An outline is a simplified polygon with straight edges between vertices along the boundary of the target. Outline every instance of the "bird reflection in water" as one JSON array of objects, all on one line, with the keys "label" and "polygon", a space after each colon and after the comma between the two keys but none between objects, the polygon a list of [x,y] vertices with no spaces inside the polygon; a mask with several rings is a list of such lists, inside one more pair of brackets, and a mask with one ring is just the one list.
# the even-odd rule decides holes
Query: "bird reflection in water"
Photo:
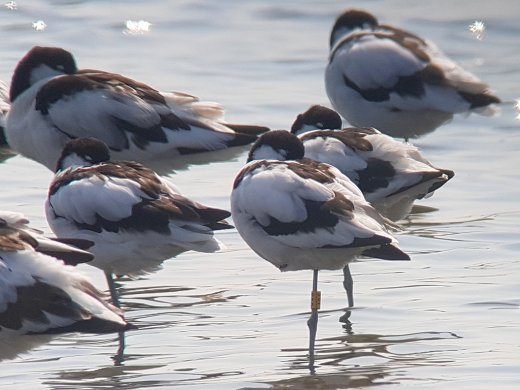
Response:
[{"label": "bird reflection in water", "polygon": [[[305,349],[283,349],[282,353],[290,355],[288,361],[290,371],[296,371],[309,372],[296,377],[268,383],[271,389],[297,388],[320,389],[353,388],[400,383],[394,379],[398,371],[416,366],[427,365],[444,365],[454,363],[441,355],[443,351],[439,349],[438,341],[455,340],[462,338],[451,332],[426,332],[391,335],[365,334],[356,334],[352,328],[352,324],[348,323],[343,326],[346,334],[337,337],[333,337],[320,340],[316,346],[317,353],[315,365],[309,366]],[[421,344],[421,350],[415,349],[411,352],[399,352],[407,349],[399,348],[411,344],[416,345]]]}]

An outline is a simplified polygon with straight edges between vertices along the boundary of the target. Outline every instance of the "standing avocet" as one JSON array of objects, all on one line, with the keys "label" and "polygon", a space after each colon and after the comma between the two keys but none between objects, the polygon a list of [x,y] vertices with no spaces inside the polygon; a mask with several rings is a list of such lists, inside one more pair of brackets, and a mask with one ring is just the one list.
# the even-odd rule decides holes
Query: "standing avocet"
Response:
[{"label": "standing avocet", "polygon": [[88,138],[68,141],[59,160],[55,177],[50,186],[46,203],[47,220],[54,233],[59,237],[73,237],[91,241],[94,245],[88,250],[96,256],[90,264],[103,270],[107,278],[114,303],[119,304],[112,275],[134,275],[154,271],[165,260],[186,251],[215,252],[223,246],[214,236],[214,231],[233,228],[224,220],[231,215],[228,211],[203,205],[179,194],[172,186],[153,171],[136,162],[126,161],[110,161],[110,153],[106,145],[97,139]]},{"label": "standing avocet", "polygon": [[409,256],[400,250],[396,241],[386,229],[384,220],[364,198],[359,189],[345,176],[333,166],[304,158],[304,147],[300,140],[290,132],[279,130],[263,134],[255,143],[250,151],[247,164],[238,174],[234,182],[231,198],[232,217],[238,231],[244,240],[257,254],[283,271],[313,270],[313,313],[309,321],[310,337],[310,355],[313,356],[317,322],[316,292],[318,271],[340,269],[359,255],[392,260],[409,260]]}]

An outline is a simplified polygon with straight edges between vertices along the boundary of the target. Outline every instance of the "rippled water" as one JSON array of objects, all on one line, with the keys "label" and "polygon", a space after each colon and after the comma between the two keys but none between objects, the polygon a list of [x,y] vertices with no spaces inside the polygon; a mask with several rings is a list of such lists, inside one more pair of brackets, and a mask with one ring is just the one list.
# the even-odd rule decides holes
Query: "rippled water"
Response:
[{"label": "rippled water", "polygon": [[[348,6],[362,6],[374,12],[383,21],[398,24],[436,41],[451,56],[492,85],[505,102],[499,117],[459,116],[452,122],[415,142],[433,162],[455,171],[457,176],[405,222],[406,231],[399,235],[402,248],[412,255],[412,262],[389,263],[373,261],[353,264],[356,304],[348,323],[340,322],[346,305],[341,272],[320,272],[322,299],[314,371],[307,367],[307,325],[311,272],[280,273],[249,250],[234,230],[219,235],[230,249],[218,254],[187,253],[165,263],[162,270],[138,280],[121,280],[122,300],[128,319],[139,327],[125,334],[126,347],[121,354],[117,335],[77,335],[22,337],[0,348],[0,389],[134,388],[142,389],[179,387],[209,389],[328,389],[371,386],[458,389],[517,388],[520,381],[520,227],[520,132],[512,102],[520,96],[519,7],[517,0],[416,2],[396,1],[190,1],[61,1],[19,1],[17,10],[0,9],[2,48],[0,79],[8,81],[17,60],[34,44],[63,46],[74,53],[80,67],[107,69],[134,77],[163,90],[182,90],[226,105],[228,121],[265,124],[274,128],[288,128],[296,115],[313,103],[327,104],[323,81],[329,30],[337,14]],[[167,173],[186,195],[214,206],[227,207],[232,179],[245,161],[247,150],[241,148],[176,162],[174,171]],[[48,231],[42,209],[51,173],[32,161],[2,153],[0,207],[26,213],[35,226]],[[150,32],[139,35],[126,32],[126,20],[151,22]],[[487,26],[481,41],[470,33],[467,26],[479,19]],[[84,265],[79,268],[104,286],[102,272]],[[40,20],[47,26],[41,32],[32,27]]]}]

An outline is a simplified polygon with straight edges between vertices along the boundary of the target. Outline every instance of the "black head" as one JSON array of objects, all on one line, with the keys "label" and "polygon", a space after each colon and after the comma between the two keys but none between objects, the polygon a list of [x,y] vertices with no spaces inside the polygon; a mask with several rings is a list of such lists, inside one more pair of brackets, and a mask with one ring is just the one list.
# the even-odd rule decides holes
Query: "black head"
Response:
[{"label": "black head", "polygon": [[71,140],[66,143],[57,164],[56,172],[60,171],[72,166],[89,166],[110,161],[110,151],[104,142],[94,138],[80,138]]},{"label": "black head", "polygon": [[73,74],[77,72],[77,67],[74,59],[71,53],[63,49],[55,47],[47,47],[35,46],[20,60],[14,72],[11,83],[10,94],[10,100],[13,102],[18,96],[35,83],[40,80],[57,75],[64,74]]},{"label": "black head", "polygon": [[291,132],[296,135],[313,130],[336,130],[342,128],[342,120],[338,113],[331,109],[320,105],[313,105],[306,111],[298,115],[291,128]]},{"label": "black head", "polygon": [[356,30],[374,30],[378,25],[378,21],[375,16],[366,11],[358,9],[350,9],[343,12],[336,20],[331,32],[329,46],[330,44],[330,50],[338,40],[344,36]]},{"label": "black head", "polygon": [[284,130],[272,130],[261,135],[253,145],[248,156],[247,162],[254,160],[261,160],[265,159],[270,160],[278,160],[282,161],[289,160],[296,160],[304,158],[304,147],[301,141],[293,134]]}]

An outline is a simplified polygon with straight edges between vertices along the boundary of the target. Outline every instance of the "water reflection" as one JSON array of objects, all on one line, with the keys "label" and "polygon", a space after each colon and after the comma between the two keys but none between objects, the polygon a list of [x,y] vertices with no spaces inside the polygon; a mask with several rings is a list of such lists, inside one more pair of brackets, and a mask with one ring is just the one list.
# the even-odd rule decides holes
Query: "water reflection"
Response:
[{"label": "water reflection", "polygon": [[54,335],[44,334],[46,335],[20,335],[7,338],[0,338],[0,362],[17,358],[25,353],[48,343],[53,339]]},{"label": "water reflection", "polygon": [[403,221],[402,226],[412,226],[416,227],[425,226],[432,226],[455,225],[464,224],[474,222],[489,221],[494,220],[497,216],[497,214],[490,214],[488,215],[479,216],[475,217],[457,218],[453,218],[439,221],[431,220],[422,220],[420,216],[416,215],[410,215],[410,218]]},{"label": "water reflection", "polygon": [[[422,219],[422,214],[412,214],[398,224],[405,230],[402,233],[409,235],[425,238],[438,239],[456,242],[475,242],[463,236],[466,232],[460,229],[454,231],[451,227],[455,225],[462,225],[465,227],[471,227],[473,223],[477,223],[491,221],[495,220],[496,214],[478,216],[474,217],[469,216],[464,218],[453,218],[442,220]],[[432,249],[425,251],[421,251],[424,253],[432,253],[437,251]],[[450,248],[446,247],[442,250],[449,250]]]},{"label": "water reflection", "polygon": [[[462,337],[450,332],[431,332],[409,333],[393,335],[359,334],[353,332],[351,324],[346,324],[345,329],[345,335],[318,340],[316,347],[315,373],[307,373],[302,375],[274,382],[264,382],[272,389],[331,389],[364,387],[398,383],[397,377],[399,370],[412,367],[428,365],[446,365],[453,362],[442,356],[442,348],[435,342],[445,340],[454,340]],[[289,355],[287,362],[289,371],[307,371],[307,356],[304,349],[286,349],[281,352]],[[240,390],[252,390],[258,387],[244,387]],[[409,352],[408,343],[412,346],[413,351]]]},{"label": "water reflection", "polygon": [[239,298],[241,295],[226,295],[228,290],[217,289],[207,293],[191,294],[187,293],[196,289],[194,287],[182,286],[154,285],[149,286],[135,287],[128,286],[120,289],[120,292],[125,299],[123,303],[123,309],[126,311],[135,311],[155,309],[178,309],[194,307],[199,305],[203,305],[227,302]]},{"label": "water reflection", "polygon": [[236,146],[214,151],[186,155],[174,156],[170,158],[161,158],[147,162],[146,165],[155,171],[160,175],[168,175],[180,171],[186,170],[193,165],[204,165],[218,162],[222,162],[236,160],[250,146]]},{"label": "water reflection", "polygon": [[[15,335],[8,338],[0,338],[0,362],[15,359],[20,357],[23,358],[25,353],[43,346],[54,341],[60,344],[60,337],[68,338],[77,336],[76,342],[83,345],[88,338],[93,336],[92,335],[75,333],[66,334],[66,333],[59,334],[46,334],[24,335]],[[117,338],[117,346],[111,359],[114,363],[117,366],[122,364],[126,358],[124,353],[125,347],[125,332],[119,332]],[[99,342],[97,339],[93,342],[98,346],[105,345],[106,341]],[[103,337],[103,335],[99,335],[99,337]],[[94,334],[95,339],[97,335]]]},{"label": "water reflection", "polygon": [[133,364],[127,364],[123,366],[113,367],[102,367],[92,370],[64,370],[57,373],[52,379],[41,382],[52,389],[63,389],[80,388],[84,390],[95,389],[118,389],[171,388],[175,386],[186,386],[191,385],[196,381],[203,382],[243,374],[243,372],[237,371],[224,371],[216,373],[199,373],[194,369],[177,369],[166,372],[164,369],[165,364],[151,364],[147,365]]},{"label": "water reflection", "polygon": [[[396,380],[392,381],[385,378],[387,373],[368,370],[359,367],[347,373],[334,373],[304,376],[287,379],[276,382],[268,383],[273,390],[286,389],[310,389],[331,390],[351,388],[359,388],[371,386],[394,384],[400,383]],[[239,390],[248,390],[265,389],[265,387],[244,387]]]},{"label": "water reflection", "polygon": [[[72,388],[91,389],[131,389],[154,388],[166,388],[191,384],[197,381],[204,383],[208,381],[217,380],[222,377],[244,375],[242,371],[215,370],[211,369],[207,373],[196,367],[197,357],[190,355],[193,359],[184,360],[172,368],[171,364],[172,352],[162,348],[171,341],[160,344],[154,344],[155,337],[162,332],[154,329],[165,329],[176,325],[170,320],[161,321],[146,319],[138,320],[132,317],[131,322],[137,325],[139,333],[126,332],[130,339],[128,343],[131,350],[139,352],[126,352],[118,356],[111,356],[112,364],[106,364],[107,353],[114,345],[116,340],[98,339],[77,339],[66,345],[76,346],[80,349],[87,349],[91,357],[88,363],[76,365],[73,369],[68,368],[54,369],[41,383],[53,389],[68,389]],[[171,348],[179,347],[176,352],[183,356],[187,347],[178,344],[179,340],[173,340]],[[118,336],[119,349],[117,353],[121,352],[121,340]],[[77,356],[80,360],[85,353],[80,351]],[[142,343],[143,333],[146,346],[134,344]],[[74,357],[74,352],[69,352],[68,360]],[[146,332],[153,329],[153,332]]]},{"label": "water reflection", "polygon": [[[53,378],[42,382],[42,383],[52,389],[66,389],[77,388],[86,389],[138,389],[148,387],[152,387],[165,384],[163,380],[157,379],[153,380],[145,374],[148,371],[153,371],[164,367],[164,364],[154,364],[144,365],[130,364],[115,366],[104,366],[93,369],[88,369],[64,370],[53,373]],[[127,360],[133,359],[128,356]]]},{"label": "water reflection", "polygon": [[[147,161],[145,165],[155,171],[160,175],[166,176],[181,171],[187,170],[194,165],[204,165],[214,163],[236,160],[249,146],[237,146],[220,150],[186,155],[177,155],[170,157],[164,157],[151,161]],[[0,164],[17,155],[17,153],[7,147],[0,147]],[[4,134],[0,133],[0,140],[3,135]]]}]

